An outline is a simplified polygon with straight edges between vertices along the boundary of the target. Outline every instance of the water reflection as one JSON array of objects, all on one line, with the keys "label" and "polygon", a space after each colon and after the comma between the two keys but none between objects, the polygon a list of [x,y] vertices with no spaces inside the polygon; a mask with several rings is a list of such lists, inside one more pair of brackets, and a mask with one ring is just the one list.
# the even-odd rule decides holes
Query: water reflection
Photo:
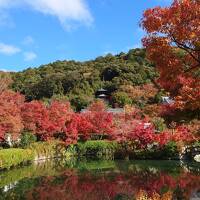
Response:
[{"label": "water reflection", "polygon": [[189,163],[182,166],[179,162],[167,161],[131,161],[133,162],[120,161],[116,162],[112,161],[84,161],[80,162],[73,162],[67,163],[61,162],[46,162],[39,165],[33,165],[18,169],[16,169],[6,172],[0,174],[0,199],[17,199],[40,200],[130,200],[143,200],[147,199],[152,200],[190,200],[196,200],[200,199],[200,165],[193,163]]}]

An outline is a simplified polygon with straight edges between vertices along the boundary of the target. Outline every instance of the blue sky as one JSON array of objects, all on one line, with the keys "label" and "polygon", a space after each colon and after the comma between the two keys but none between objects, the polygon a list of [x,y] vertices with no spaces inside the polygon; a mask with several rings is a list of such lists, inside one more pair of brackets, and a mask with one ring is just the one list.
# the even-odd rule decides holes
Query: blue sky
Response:
[{"label": "blue sky", "polygon": [[109,53],[115,54],[124,51],[141,46],[141,39],[144,35],[143,31],[139,28],[139,22],[142,16],[143,11],[148,8],[158,6],[165,6],[170,4],[170,0],[0,0],[0,70],[19,71],[29,67],[34,67],[58,60],[77,60],[82,61],[95,58],[95,57]]}]

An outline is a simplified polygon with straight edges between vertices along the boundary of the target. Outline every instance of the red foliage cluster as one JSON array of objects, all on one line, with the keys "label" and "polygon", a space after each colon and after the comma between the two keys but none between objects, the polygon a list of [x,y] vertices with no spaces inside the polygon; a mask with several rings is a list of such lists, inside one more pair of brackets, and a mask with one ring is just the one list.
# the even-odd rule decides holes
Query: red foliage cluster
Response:
[{"label": "red foliage cluster", "polygon": [[5,134],[5,132],[3,128],[1,126],[0,129],[0,142],[4,140]]},{"label": "red foliage cluster", "polygon": [[198,110],[200,107],[200,79],[198,75],[200,67],[200,22],[200,4],[198,0],[186,0],[182,1],[174,0],[171,6],[163,8],[157,7],[146,10],[143,15],[142,26],[147,31],[147,36],[143,40],[143,44],[146,48],[148,57],[156,66],[160,74],[158,81],[162,87],[172,95],[176,101],[177,108],[184,110]]},{"label": "red foliage cluster", "polygon": [[166,131],[160,133],[156,133],[155,128],[153,125],[146,120],[141,120],[135,119],[127,120],[124,116],[124,119],[121,115],[120,119],[118,115],[117,121],[115,117],[115,125],[112,134],[112,139],[117,141],[120,142],[133,142],[136,148],[143,149],[147,148],[149,144],[150,145],[153,144],[157,144],[161,147],[162,147],[171,141],[177,142],[190,143],[194,141],[195,141],[195,137],[191,132],[186,126],[179,126],[173,127],[175,128],[170,131]]},{"label": "red foliage cluster", "polygon": [[43,102],[34,101],[29,103],[24,103],[21,108],[21,113],[22,119],[24,126],[25,130],[30,131],[31,131],[35,134],[40,134],[45,130],[47,115],[47,111],[45,107],[42,103]]},{"label": "red foliage cluster", "polygon": [[65,132],[66,128],[66,124],[71,118],[72,112],[70,108],[70,106],[68,102],[63,102],[53,101],[49,106],[45,106],[42,102],[37,101],[33,101],[29,103],[24,103],[21,108],[21,114],[25,130],[31,131],[42,139],[44,140],[48,140],[48,139],[53,137],[55,133]]},{"label": "red foliage cluster", "polygon": [[66,138],[65,142],[67,143],[65,144],[72,144],[77,142],[79,138],[85,140],[89,138],[91,133],[92,133],[92,129],[93,127],[91,123],[84,114],[73,114],[71,119],[66,125],[65,134]]},{"label": "red foliage cluster", "polygon": [[183,142],[186,143],[190,143],[195,141],[195,137],[190,131],[187,127],[183,126],[179,126],[175,128],[174,131],[168,132],[170,131],[168,131],[158,134],[155,135],[154,140],[155,141],[162,146],[166,144],[171,141],[173,141],[177,143]]},{"label": "red foliage cluster", "polygon": [[48,105],[46,105],[41,101],[24,102],[24,97],[20,94],[9,91],[4,91],[0,96],[0,140],[4,140],[7,133],[11,134],[13,139],[19,138],[21,131],[28,131],[34,134],[41,140],[47,140],[55,138],[61,138],[67,145],[77,143],[78,140],[86,140],[96,138],[100,139],[105,138],[118,141],[119,142],[133,142],[137,148],[146,148],[149,144],[158,143],[159,146],[163,146],[170,141],[177,141],[190,142],[195,139],[191,134],[188,129],[182,127],[178,127],[173,134],[167,132],[158,134],[156,134],[154,126],[146,119],[142,119],[142,114],[137,109],[125,108],[125,113],[115,114],[107,112],[105,106],[102,102],[96,102],[92,104],[87,112],[81,113],[75,113],[71,110],[69,102],[57,101],[53,101]]},{"label": "red foliage cluster", "polygon": [[135,120],[135,121],[120,123],[116,128],[113,135],[113,139],[119,142],[133,142],[136,148],[143,149],[148,148],[146,147],[150,144],[153,144],[154,142],[158,143],[159,146],[162,146],[168,143],[170,139],[170,134],[166,132],[167,133],[164,133],[156,134],[153,126],[152,125],[148,126],[147,127],[148,123],[142,122]]},{"label": "red foliage cluster", "polygon": [[160,106],[160,109],[159,114],[161,117],[166,116],[172,116],[176,114],[177,109],[175,105],[176,104],[164,104]]},{"label": "red foliage cluster", "polygon": [[113,125],[113,114],[109,113],[105,111],[99,111],[101,112],[96,111],[92,112],[93,111],[86,113],[87,117],[87,118],[90,122],[92,124],[93,128],[92,132],[98,135],[100,135],[111,134],[113,130],[114,126]]},{"label": "red foliage cluster", "polygon": [[79,114],[80,113],[75,113],[71,110],[69,102],[52,101],[50,105],[46,106],[43,102],[37,101],[28,102],[24,102],[24,97],[20,94],[9,91],[4,91],[0,96],[0,139],[4,141],[6,133],[12,133],[13,138],[17,138],[23,130],[32,132],[34,134],[41,140],[48,140],[55,137],[61,133],[64,137],[61,138],[68,144],[72,144],[77,142],[80,138],[84,140],[91,138],[92,134],[101,135],[111,134],[113,127],[113,115],[107,112],[105,106],[102,102],[97,102],[92,104],[89,109],[88,112]]},{"label": "red foliage cluster", "polygon": [[156,136],[155,132],[154,127],[150,124],[140,120],[129,120],[131,121],[123,120],[125,121],[120,120],[120,122],[118,121],[115,126],[115,129],[112,135],[114,140],[118,141],[119,142],[134,142],[137,147],[140,148],[146,148],[148,144],[152,144],[154,142],[155,134]]},{"label": "red foliage cluster", "polygon": [[177,127],[176,127],[175,131],[171,138],[170,138],[171,140],[176,142],[183,141],[186,143],[189,143],[195,140],[195,138],[191,133],[189,129],[185,126],[179,126]]},{"label": "red foliage cluster", "polygon": [[3,140],[5,137],[7,132],[8,133],[13,135],[11,136],[15,139],[16,139],[18,135],[22,130],[23,128],[23,124],[21,119],[20,110],[20,106],[23,104],[24,100],[23,96],[20,95],[20,94],[12,92],[13,91],[5,91],[0,94],[0,140]]},{"label": "red foliage cluster", "polygon": [[180,83],[181,85],[182,83],[182,87],[180,90],[180,94],[182,95],[178,95],[175,99],[176,104],[175,102],[176,107],[180,109],[185,108],[189,109],[190,108],[199,109],[200,107],[200,80],[194,78],[181,76],[179,77]]}]

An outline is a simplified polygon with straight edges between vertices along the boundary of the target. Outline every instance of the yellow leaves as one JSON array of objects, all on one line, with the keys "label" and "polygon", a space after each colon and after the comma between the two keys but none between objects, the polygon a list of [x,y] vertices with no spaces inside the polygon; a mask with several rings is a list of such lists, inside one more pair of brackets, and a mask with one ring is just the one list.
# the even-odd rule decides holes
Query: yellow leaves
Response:
[{"label": "yellow leaves", "polygon": [[166,193],[162,195],[157,194],[159,193],[154,193],[151,197],[147,194],[148,193],[143,190],[140,190],[136,197],[136,200],[172,200],[173,198],[173,193],[170,191],[169,191]]},{"label": "yellow leaves", "polygon": [[193,39],[197,37],[196,33],[193,32],[190,34],[190,38]]},{"label": "yellow leaves", "polygon": [[196,50],[200,50],[200,41],[196,41],[198,42],[195,42],[195,48]]}]

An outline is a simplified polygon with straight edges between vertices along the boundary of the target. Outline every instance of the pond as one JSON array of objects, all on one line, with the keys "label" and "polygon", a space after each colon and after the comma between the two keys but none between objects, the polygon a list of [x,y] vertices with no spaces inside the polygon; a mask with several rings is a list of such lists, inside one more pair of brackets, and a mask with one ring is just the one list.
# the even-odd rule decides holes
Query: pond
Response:
[{"label": "pond", "polygon": [[200,199],[200,164],[196,163],[181,163],[177,161],[105,161],[93,160],[75,161],[73,160],[69,162],[56,160],[58,161],[47,161],[40,163],[13,169],[8,171],[0,172],[0,200],[13,200],[17,199],[32,200],[93,200],[143,200],[147,199],[152,200],[168,200],[172,199],[183,200],[196,200]]}]

